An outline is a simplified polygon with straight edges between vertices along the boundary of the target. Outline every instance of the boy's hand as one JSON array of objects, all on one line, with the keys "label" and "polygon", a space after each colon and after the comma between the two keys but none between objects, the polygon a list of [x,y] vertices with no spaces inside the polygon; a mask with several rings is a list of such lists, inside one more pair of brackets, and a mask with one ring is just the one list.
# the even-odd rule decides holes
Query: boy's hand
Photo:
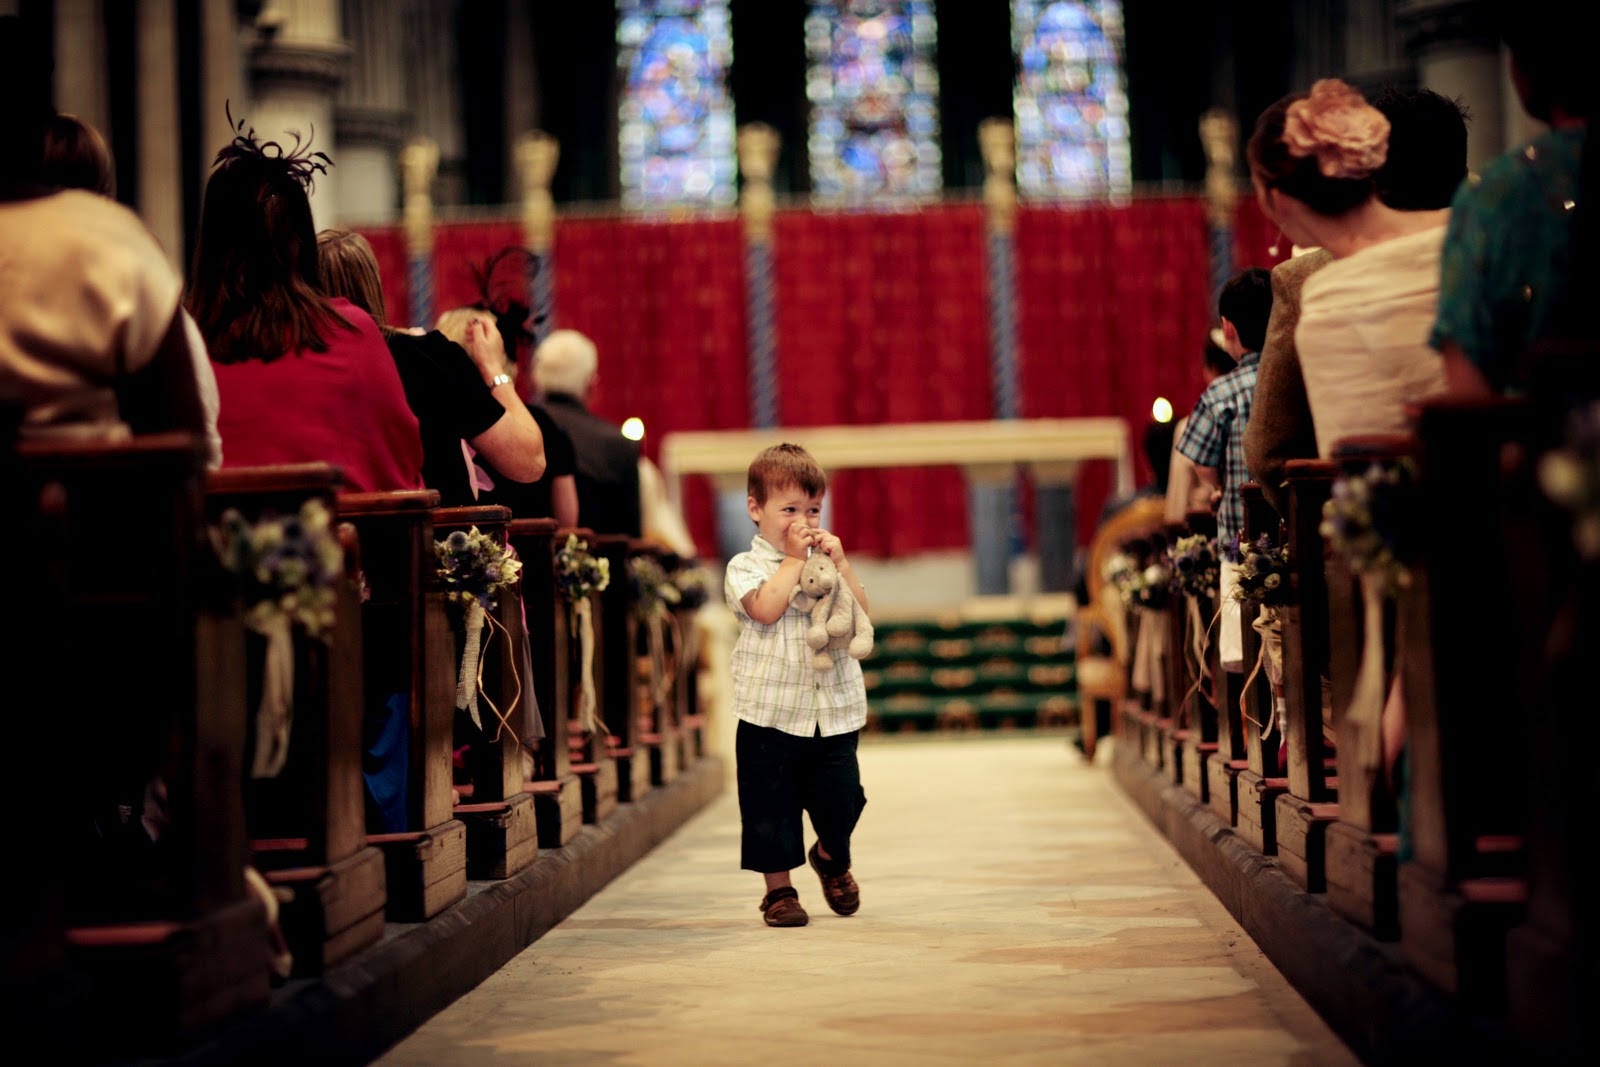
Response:
[{"label": "boy's hand", "polygon": [[814,542],[817,531],[798,522],[794,522],[788,527],[785,533],[785,540],[784,551],[788,556],[803,560],[808,556],[808,551]]},{"label": "boy's hand", "polygon": [[829,557],[838,569],[843,570],[846,562],[845,555],[840,539],[830,532],[820,529],[812,531],[814,538],[813,543],[815,547]]}]

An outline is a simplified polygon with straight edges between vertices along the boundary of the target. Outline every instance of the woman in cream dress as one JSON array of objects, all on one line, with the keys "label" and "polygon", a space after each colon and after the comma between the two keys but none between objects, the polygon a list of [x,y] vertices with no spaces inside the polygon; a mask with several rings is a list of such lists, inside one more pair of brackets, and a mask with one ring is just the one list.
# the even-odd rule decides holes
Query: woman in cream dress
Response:
[{"label": "woman in cream dress", "polygon": [[1426,343],[1437,305],[1440,256],[1449,210],[1394,210],[1378,198],[1375,175],[1388,155],[1389,120],[1346,83],[1329,79],[1317,82],[1309,95],[1286,98],[1262,114],[1247,150],[1257,194],[1265,211],[1297,245],[1326,248],[1333,261],[1306,279],[1295,338],[1320,455],[1330,457],[1340,439],[1354,435],[1406,431],[1406,406],[1445,390],[1443,359]]}]

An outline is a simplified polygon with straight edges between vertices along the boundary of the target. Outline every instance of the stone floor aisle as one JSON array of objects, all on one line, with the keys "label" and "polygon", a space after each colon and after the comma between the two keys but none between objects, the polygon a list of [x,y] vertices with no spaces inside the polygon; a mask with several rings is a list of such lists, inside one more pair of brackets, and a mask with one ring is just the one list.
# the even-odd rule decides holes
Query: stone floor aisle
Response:
[{"label": "stone floor aisle", "polygon": [[1118,789],[1105,766],[1087,764],[1060,733],[863,739],[860,764],[869,801],[854,843],[863,909],[848,919],[830,913],[809,869],[794,874],[813,922],[800,929],[767,929],[759,919],[759,876],[738,870],[738,807],[733,789],[496,974],[422,1026],[377,1062],[386,1065],[733,1065],[1152,1064],[1354,1065],[1357,1061]]}]

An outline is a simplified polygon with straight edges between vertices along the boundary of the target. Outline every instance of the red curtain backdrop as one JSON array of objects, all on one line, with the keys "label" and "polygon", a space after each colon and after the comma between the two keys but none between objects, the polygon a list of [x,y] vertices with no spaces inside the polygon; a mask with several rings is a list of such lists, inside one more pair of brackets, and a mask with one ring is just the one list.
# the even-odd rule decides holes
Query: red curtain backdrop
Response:
[{"label": "red curtain backdrop", "polygon": [[[992,414],[984,215],[977,205],[948,205],[893,215],[796,211],[779,214],[775,228],[775,278],[780,424],[798,426],[988,419]],[[851,552],[876,556],[897,556],[968,545],[965,485],[955,466],[888,470],[847,470],[830,474],[829,520]]]},{"label": "red curtain backdrop", "polygon": [[[1202,202],[1195,198],[1142,199],[1124,207],[1028,208],[1019,213],[1016,241],[1021,406],[1023,417],[1119,416],[1127,420],[1137,461],[1137,483],[1146,484],[1154,476],[1140,446],[1155,398],[1165,396],[1180,415],[1190,410],[1202,387],[1201,354],[1207,332],[1215,317],[1210,301],[1209,235]],[[1088,542],[1113,482],[1109,464],[1086,464],[1078,504],[1079,542]]]},{"label": "red curtain backdrop", "polygon": [[[1290,257],[1291,243],[1266,216],[1252,194],[1243,195],[1236,206],[1233,227],[1234,240],[1233,253],[1235,270],[1257,267],[1270,269]],[[1269,250],[1275,245],[1278,250],[1275,254]]]},{"label": "red curtain backdrop", "polygon": [[410,326],[410,298],[405,235],[402,227],[372,227],[359,230],[372,247],[379,265],[380,281],[384,298],[386,317],[391,326]]},{"label": "red curtain backdrop", "polygon": [[[590,407],[598,414],[618,422],[635,415],[644,421],[644,452],[659,463],[659,446],[664,434],[679,431],[746,428],[749,424],[745,289],[742,227],[737,219],[661,222],[609,219],[580,219],[560,222],[556,229],[555,268],[556,327],[577,329],[594,340],[599,350],[599,374]],[[717,545],[714,502],[705,479],[686,479],[685,515],[700,552],[713,556]]]},{"label": "red curtain backdrop", "polygon": [[[477,220],[468,222],[452,222],[436,226],[434,234],[434,316],[453,308],[472,305],[481,301],[481,291],[473,271],[484,269],[490,257],[506,248],[526,246],[526,242],[520,222],[516,220]],[[432,327],[432,322],[412,325]]]}]

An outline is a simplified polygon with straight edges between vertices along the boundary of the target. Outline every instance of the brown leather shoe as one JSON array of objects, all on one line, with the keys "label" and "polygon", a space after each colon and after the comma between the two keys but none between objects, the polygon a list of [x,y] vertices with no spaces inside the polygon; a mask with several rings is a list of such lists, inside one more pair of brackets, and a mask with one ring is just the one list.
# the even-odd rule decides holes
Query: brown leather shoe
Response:
[{"label": "brown leather shoe", "polygon": [[844,916],[853,915],[860,907],[859,888],[849,871],[839,875],[831,875],[823,871],[818,853],[818,846],[814,843],[808,853],[808,863],[818,873],[826,902],[835,913]]},{"label": "brown leather shoe", "polygon": [[798,927],[807,925],[810,917],[799,901],[797,891],[790,886],[770,891],[761,901],[760,907],[767,925],[773,927]]}]

